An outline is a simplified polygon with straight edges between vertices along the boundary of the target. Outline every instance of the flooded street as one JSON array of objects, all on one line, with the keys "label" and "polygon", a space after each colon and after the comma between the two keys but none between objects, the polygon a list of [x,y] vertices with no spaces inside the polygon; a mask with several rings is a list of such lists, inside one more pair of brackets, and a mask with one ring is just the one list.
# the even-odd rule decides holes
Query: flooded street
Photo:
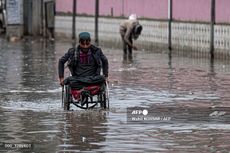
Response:
[{"label": "flooded street", "polygon": [[[123,59],[122,50],[107,48],[102,48],[109,60],[110,74],[109,94],[110,98],[110,110],[82,110],[71,107],[72,111],[64,111],[61,103],[62,89],[59,85],[57,71],[58,59],[71,47],[71,43],[56,42],[52,43],[39,40],[27,40],[8,44],[5,39],[0,38],[0,148],[0,152],[16,152],[53,153],[76,152],[131,152],[178,153],[194,152],[199,153],[230,153],[230,76],[230,62],[188,57],[176,54],[158,53],[143,51],[134,52],[132,60]],[[135,110],[147,110],[153,119],[141,122],[131,122],[127,116]],[[7,148],[4,144],[32,144],[28,149]],[[168,118],[165,120],[158,117]],[[68,70],[65,75],[68,76]]]}]

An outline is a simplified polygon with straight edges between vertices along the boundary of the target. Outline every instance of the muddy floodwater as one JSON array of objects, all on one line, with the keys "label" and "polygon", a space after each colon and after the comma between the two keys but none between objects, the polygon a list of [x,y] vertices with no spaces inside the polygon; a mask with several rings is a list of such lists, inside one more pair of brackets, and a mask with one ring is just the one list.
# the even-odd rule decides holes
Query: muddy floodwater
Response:
[{"label": "muddy floodwater", "polygon": [[[29,39],[18,42],[10,43],[0,37],[0,152],[17,153],[31,152],[38,153],[90,152],[115,152],[128,152],[141,153],[145,152],[158,153],[230,153],[230,63],[226,61],[214,60],[174,54],[169,55],[167,51],[163,52],[138,50],[134,52],[132,59],[124,59],[121,50],[112,48],[102,48],[109,61],[110,82],[109,89],[110,109],[102,110],[98,108],[91,110],[82,110],[72,106],[70,111],[64,111],[61,103],[62,89],[59,85],[57,71],[58,60],[72,44],[70,43],[57,42],[53,43],[42,40],[33,40]],[[65,75],[69,75],[67,68]]]}]

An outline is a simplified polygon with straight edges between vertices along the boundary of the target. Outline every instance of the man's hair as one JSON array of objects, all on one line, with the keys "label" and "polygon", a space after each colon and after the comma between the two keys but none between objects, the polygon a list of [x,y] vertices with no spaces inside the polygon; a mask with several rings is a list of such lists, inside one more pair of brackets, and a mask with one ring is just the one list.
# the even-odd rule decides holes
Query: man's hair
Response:
[{"label": "man's hair", "polygon": [[134,34],[139,35],[141,34],[143,27],[142,29],[142,25],[139,24],[135,26],[134,29]]}]

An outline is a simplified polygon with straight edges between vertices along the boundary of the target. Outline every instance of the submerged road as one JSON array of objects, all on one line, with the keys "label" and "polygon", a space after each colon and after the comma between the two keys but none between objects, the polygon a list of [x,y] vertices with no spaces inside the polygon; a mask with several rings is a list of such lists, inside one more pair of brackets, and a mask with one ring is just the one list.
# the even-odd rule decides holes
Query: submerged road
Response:
[{"label": "submerged road", "polygon": [[121,50],[110,48],[102,48],[109,60],[110,70],[110,82],[109,86],[110,98],[110,110],[80,110],[72,107],[73,111],[64,111],[61,105],[61,88],[58,81],[57,70],[57,61],[71,45],[70,43],[55,42],[54,44],[40,40],[28,40],[12,43],[0,38],[0,152],[34,152],[38,153],[89,152],[141,152],[178,153],[196,152],[201,153],[230,153],[230,147],[230,104],[230,63],[226,61],[211,61],[207,59],[181,56],[174,54],[170,56],[166,53],[157,53],[153,51],[135,51],[132,60],[124,59]]}]

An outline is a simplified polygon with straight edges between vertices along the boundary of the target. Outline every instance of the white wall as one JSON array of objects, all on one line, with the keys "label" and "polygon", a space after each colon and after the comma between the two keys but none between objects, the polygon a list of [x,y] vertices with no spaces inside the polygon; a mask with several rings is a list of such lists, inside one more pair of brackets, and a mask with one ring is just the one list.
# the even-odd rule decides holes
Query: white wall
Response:
[{"label": "white wall", "polygon": [[[172,25],[172,47],[177,50],[182,49],[191,51],[191,50],[195,51],[209,54],[210,38],[210,24],[185,23],[175,22]],[[168,23],[164,21],[160,21],[140,20],[140,22],[143,26],[143,30],[142,34],[138,40],[133,42],[142,48],[150,50],[154,50],[156,48],[161,48],[166,49],[168,41]],[[119,25],[124,19],[104,18],[99,18],[99,42],[106,42],[110,44],[115,46],[120,45],[121,41],[119,33]],[[224,25],[215,25],[215,43],[214,45],[215,49],[215,53],[227,54],[228,56],[230,49],[230,26]],[[56,38],[71,38],[72,34],[72,18],[68,16],[56,16],[55,23],[55,28]],[[94,17],[76,17],[76,28],[77,34],[82,31],[89,31],[94,39]]]}]

